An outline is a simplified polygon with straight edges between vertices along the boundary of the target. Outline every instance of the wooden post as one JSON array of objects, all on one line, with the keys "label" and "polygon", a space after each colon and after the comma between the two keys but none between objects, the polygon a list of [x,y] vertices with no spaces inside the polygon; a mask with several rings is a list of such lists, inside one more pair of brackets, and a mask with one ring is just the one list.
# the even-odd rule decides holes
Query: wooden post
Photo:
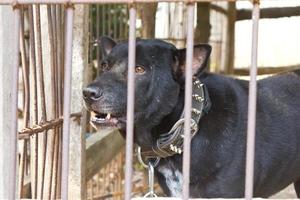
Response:
[{"label": "wooden post", "polygon": [[[209,43],[209,41],[211,33],[210,14],[210,7],[211,3],[207,2],[198,2],[197,5],[197,23],[195,31],[195,44],[204,43]],[[208,66],[206,69],[207,71],[211,70],[209,68],[209,63]]]},{"label": "wooden post", "polygon": [[[83,108],[82,89],[84,85],[84,71],[88,63],[88,30],[88,6],[84,5],[76,5],[75,10],[73,35],[73,54],[72,77],[72,88],[71,109],[71,113],[81,112]],[[69,199],[86,199],[86,195],[85,160],[85,130],[86,118],[84,115],[81,120],[82,127],[77,121],[72,121],[70,125],[70,142],[69,177]]]},{"label": "wooden post", "polygon": [[139,14],[141,18],[142,22],[142,38],[154,38],[155,36],[155,26],[156,12],[158,3],[142,3],[144,4],[139,4],[138,7]]},{"label": "wooden post", "polygon": [[228,11],[227,30],[227,37],[226,41],[227,45],[226,54],[225,60],[226,58],[225,67],[225,73],[228,74],[233,74],[234,72],[234,60],[235,42],[235,30],[236,12],[236,3],[234,2],[228,2]]},{"label": "wooden post", "polygon": [[12,135],[13,130],[12,123],[12,119],[16,113],[13,113],[13,104],[12,106],[13,98],[12,92],[13,94],[14,83],[15,77],[13,77],[14,69],[14,65],[17,58],[15,56],[15,47],[14,42],[20,38],[16,38],[16,31],[14,25],[14,14],[11,6],[0,6],[0,75],[0,104],[1,108],[0,117],[0,199],[12,199],[15,197],[14,193],[16,189],[16,185],[13,179],[17,180],[15,168],[15,159],[17,158],[11,155],[17,155],[13,152],[16,152],[16,143],[14,135]]},{"label": "wooden post", "polygon": [[210,3],[206,2],[198,2],[197,5],[197,23],[195,31],[195,44],[200,43],[207,43],[209,42],[211,26],[210,21]]}]

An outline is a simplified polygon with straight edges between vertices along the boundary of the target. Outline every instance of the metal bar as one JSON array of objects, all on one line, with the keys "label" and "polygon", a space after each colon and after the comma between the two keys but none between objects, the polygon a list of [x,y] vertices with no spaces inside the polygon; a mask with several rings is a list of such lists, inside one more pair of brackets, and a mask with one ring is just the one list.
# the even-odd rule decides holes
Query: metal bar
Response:
[{"label": "metal bar", "polygon": [[108,4],[107,7],[107,12],[106,10],[108,20],[106,26],[107,24],[107,32],[106,34],[111,37],[114,37],[112,36],[112,32],[111,23],[112,23],[111,18],[111,9],[112,5],[110,4]]},{"label": "metal bar", "polygon": [[192,95],[192,75],[193,77],[192,71],[194,43],[194,17],[195,3],[189,3],[187,6],[187,40],[186,63],[186,67],[185,72],[186,76],[185,81],[185,94],[184,117],[185,118],[184,125],[184,133],[183,166],[183,190],[182,194],[183,200],[189,200],[189,185],[190,179],[189,181],[190,173],[190,152],[191,144],[190,129],[191,117]]},{"label": "metal bar", "polygon": [[[36,53],[37,53],[36,57],[36,61],[38,73],[38,80],[40,100],[41,110],[41,121],[43,122],[47,120],[46,106],[45,93],[44,72],[43,60],[42,49],[41,28],[40,9],[40,5],[35,5],[34,8],[35,29],[36,45]],[[45,165],[46,161],[47,139],[47,135],[45,131],[44,134],[39,135],[38,144],[39,153],[38,156],[38,177],[39,177],[37,185],[37,198],[39,199],[43,199],[44,182],[45,178]]]},{"label": "metal bar", "polygon": [[[56,99],[57,98],[56,87],[55,71],[56,67],[55,65],[56,63],[55,58],[56,60],[56,55],[54,42],[54,31],[53,24],[52,19],[53,21],[52,12],[52,6],[48,4],[47,8],[48,30],[49,40],[50,46],[50,62],[51,74],[50,76],[52,81],[51,82],[51,99],[50,103],[51,111],[49,114],[51,119],[52,118],[56,118],[57,116],[57,111],[56,113],[57,108]],[[51,199],[53,191],[52,188],[53,176],[54,176],[53,172],[54,160],[53,162],[54,156],[55,135],[58,134],[58,130],[54,128],[47,137],[47,156],[46,167],[47,169],[45,183],[44,185],[43,198],[47,199]]]},{"label": "metal bar", "polygon": [[[29,104],[30,98],[29,100],[30,95],[29,84],[29,74],[28,69],[29,71],[28,64],[26,50],[25,44],[24,27],[24,8],[22,8],[21,11],[20,35],[20,50],[21,54],[22,72],[23,77],[24,89],[23,91],[25,96],[24,101],[23,114],[24,112],[23,123],[23,127],[25,128],[29,126]],[[27,141],[25,140],[21,142],[23,142],[23,148],[21,151],[20,164],[19,169],[20,167],[19,174],[19,198],[22,198],[24,181],[25,175],[25,169],[27,150]]]},{"label": "metal bar", "polygon": [[61,192],[61,196],[63,200],[68,200],[68,182],[69,160],[69,144],[70,136],[69,138],[70,120],[70,110],[71,88],[71,83],[72,61],[72,52],[73,30],[73,26],[74,8],[69,5],[66,11],[66,23],[65,46],[65,61],[64,68],[65,66],[64,77],[64,86],[63,119],[64,119],[63,123],[63,127],[62,156],[62,177]]},{"label": "metal bar", "polygon": [[260,9],[258,3],[254,3],[253,8],[252,18],[253,22],[252,31],[252,49],[251,62],[249,90],[248,114],[247,140],[246,166],[246,170],[245,193],[245,198],[248,200],[252,199],[253,193],[254,169],[255,147],[255,136],[256,116],[256,112],[257,90],[257,82],[256,78],[257,74],[257,59],[258,37],[258,33],[259,15]]},{"label": "metal bar", "polygon": [[[139,3],[144,3],[163,2],[184,2],[184,0],[161,0],[163,1],[155,0],[131,0],[133,1],[125,0],[1,0],[0,2],[0,6],[2,4],[10,4],[14,5],[16,2],[17,1],[19,5],[20,4],[83,4],[100,3],[102,4],[111,3],[115,4],[120,3],[126,3],[130,2]],[[195,0],[195,2],[226,2],[245,1],[249,1],[247,0]]]},{"label": "metal bar", "polygon": [[17,178],[16,178],[17,156],[17,132],[18,122],[17,113],[18,93],[19,61],[20,57],[19,56],[19,48],[20,42],[19,44],[20,30],[20,9],[15,7],[14,12],[14,34],[15,42],[11,45],[13,45],[13,51],[14,63],[12,63],[13,69],[11,76],[12,75],[13,76],[12,80],[11,107],[12,105],[11,112],[12,110],[10,122],[11,132],[9,133],[11,137],[10,138],[10,143],[8,144],[11,144],[10,151],[11,149],[10,156],[6,158],[8,158],[7,163],[10,167],[10,171],[7,171],[9,179],[7,180],[10,182],[4,183],[8,185],[7,199],[16,199],[16,182]]},{"label": "metal bar", "polygon": [[134,80],[135,76],[135,72],[134,67],[135,69],[136,37],[136,29],[135,31],[136,23],[136,8],[131,3],[129,11],[130,12],[129,19],[129,42],[128,65],[128,78],[127,82],[128,82],[127,105],[127,109],[126,144],[126,159],[125,164],[126,168],[125,173],[125,200],[131,200],[132,182],[132,177],[133,143],[134,120],[134,92],[135,84]]},{"label": "metal bar", "polygon": [[[30,58],[30,89],[32,93],[31,92],[30,101],[31,111],[32,119],[31,123],[33,124],[37,124],[38,122],[38,100],[37,87],[36,54],[36,48],[35,50],[36,45],[34,27],[33,9],[33,5],[28,6],[29,20],[29,35],[30,49],[29,47],[30,53],[29,52]],[[36,199],[37,197],[38,172],[38,135],[35,135],[30,138],[30,154],[31,154],[30,158],[31,180],[32,198]]]},{"label": "metal bar", "polygon": [[113,19],[114,26],[113,31],[113,38],[117,38],[117,32],[118,34],[117,29],[117,13],[118,5],[113,5],[113,16],[114,14]]},{"label": "metal bar", "polygon": [[106,12],[107,5],[101,5],[101,11],[102,17],[101,22],[102,20],[102,25],[101,30],[102,28],[101,32],[102,30],[102,35],[103,35],[107,34],[105,26],[106,18],[107,18],[106,14],[105,10]]},{"label": "metal bar", "polygon": [[[95,39],[98,41],[99,41],[100,37],[100,5],[96,5],[96,35]],[[99,42],[97,42],[98,45],[96,47],[96,51],[97,67],[97,75],[100,71],[100,47]]]}]

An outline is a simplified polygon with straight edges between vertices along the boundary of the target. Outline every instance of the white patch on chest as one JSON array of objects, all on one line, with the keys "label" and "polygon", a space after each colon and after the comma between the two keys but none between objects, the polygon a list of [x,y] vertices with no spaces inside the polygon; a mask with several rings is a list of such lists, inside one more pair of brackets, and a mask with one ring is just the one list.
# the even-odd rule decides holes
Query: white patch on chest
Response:
[{"label": "white patch on chest", "polygon": [[166,167],[158,167],[158,171],[164,176],[166,180],[166,184],[170,192],[172,197],[181,197],[182,195],[182,174],[179,170],[175,170],[175,171],[170,169]]}]

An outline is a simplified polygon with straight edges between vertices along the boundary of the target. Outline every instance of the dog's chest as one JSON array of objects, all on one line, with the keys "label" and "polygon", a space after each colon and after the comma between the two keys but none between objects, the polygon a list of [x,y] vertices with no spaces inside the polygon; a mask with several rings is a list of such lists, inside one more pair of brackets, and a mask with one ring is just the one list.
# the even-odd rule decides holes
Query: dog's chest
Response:
[{"label": "dog's chest", "polygon": [[168,188],[172,197],[180,197],[182,193],[182,173],[177,169],[169,165],[163,165],[157,167],[158,172],[162,174],[164,176],[166,183],[166,185]]}]

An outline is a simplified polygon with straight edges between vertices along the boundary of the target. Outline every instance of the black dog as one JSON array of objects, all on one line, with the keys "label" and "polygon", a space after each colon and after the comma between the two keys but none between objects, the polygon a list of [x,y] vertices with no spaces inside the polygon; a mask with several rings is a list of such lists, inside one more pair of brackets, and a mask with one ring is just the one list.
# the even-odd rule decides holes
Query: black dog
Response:
[{"label": "black dog", "polygon": [[[191,155],[190,196],[207,198],[214,197],[232,198],[233,197],[244,197],[246,135],[247,119],[248,82],[224,76],[204,72],[211,49],[209,45],[195,45],[194,52],[193,72],[204,85],[208,92],[211,104],[209,111],[202,116],[199,122],[199,130],[192,140]],[[295,70],[258,81],[256,140],[254,196],[259,197],[267,197],[279,191],[293,182],[298,195],[300,195],[300,70]],[[171,44],[158,40],[137,40],[136,52],[135,121],[135,142],[144,149],[152,149],[160,135],[169,131],[182,114],[184,102],[184,80],[185,50],[178,50]],[[126,118],[127,67],[128,46],[127,42],[116,43],[109,38],[105,37],[100,40],[103,53],[102,67],[104,71],[96,80],[83,90],[83,95],[88,108],[92,113],[91,121],[97,126],[117,126],[124,134]],[[182,155],[177,154],[161,159],[156,169],[157,178],[165,193],[169,196],[180,196],[182,185]]]}]

